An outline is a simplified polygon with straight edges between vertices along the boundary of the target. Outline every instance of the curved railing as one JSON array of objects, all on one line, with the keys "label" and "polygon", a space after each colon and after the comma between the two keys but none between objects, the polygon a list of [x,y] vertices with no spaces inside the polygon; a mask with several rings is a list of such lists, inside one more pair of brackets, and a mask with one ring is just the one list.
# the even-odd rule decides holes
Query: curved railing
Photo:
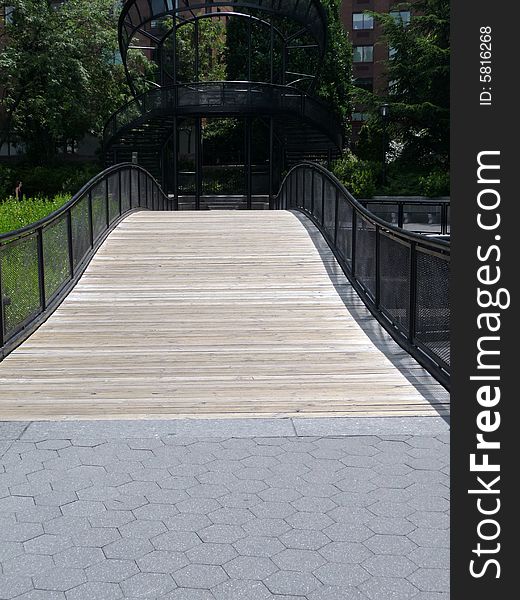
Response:
[{"label": "curved railing", "polygon": [[449,389],[450,373],[450,314],[449,293],[450,247],[448,242],[415,234],[391,225],[362,206],[330,172],[315,163],[303,163],[291,169],[282,183],[275,207],[282,209],[297,209],[308,215],[321,231],[353,286],[373,314],[401,346],[417,359],[440,383]]},{"label": "curved railing", "polygon": [[172,206],[155,179],[141,167],[131,164],[119,164],[105,170],[93,178],[67,203],[40,221],[15,231],[0,235],[0,359],[4,357],[32,333],[41,322],[56,308],[80,277],[90,260],[106,237],[125,215],[137,209],[168,209]]},{"label": "curved railing", "polygon": [[120,136],[129,127],[139,125],[155,115],[174,114],[178,115],[211,114],[241,115],[252,114],[290,114],[311,123],[316,129],[321,131],[340,148],[342,143],[341,126],[339,119],[326,105],[298,89],[280,85],[264,83],[221,81],[223,82],[202,82],[186,84],[179,84],[166,88],[159,88],[146,92],[127,103],[113,114],[105,126],[104,135],[105,147],[109,146],[116,136]]}]

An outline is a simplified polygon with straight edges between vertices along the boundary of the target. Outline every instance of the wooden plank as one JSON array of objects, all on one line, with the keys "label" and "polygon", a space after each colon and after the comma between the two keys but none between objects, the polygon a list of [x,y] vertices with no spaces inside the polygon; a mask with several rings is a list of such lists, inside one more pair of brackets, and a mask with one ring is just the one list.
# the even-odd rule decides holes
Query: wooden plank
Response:
[{"label": "wooden plank", "polygon": [[141,212],[132,214],[116,228],[95,256],[81,280],[47,322],[0,364],[0,420],[217,417],[246,416],[424,415],[449,414],[449,395],[381,329],[352,289],[319,232],[299,215],[276,211],[209,211],[205,212]]}]

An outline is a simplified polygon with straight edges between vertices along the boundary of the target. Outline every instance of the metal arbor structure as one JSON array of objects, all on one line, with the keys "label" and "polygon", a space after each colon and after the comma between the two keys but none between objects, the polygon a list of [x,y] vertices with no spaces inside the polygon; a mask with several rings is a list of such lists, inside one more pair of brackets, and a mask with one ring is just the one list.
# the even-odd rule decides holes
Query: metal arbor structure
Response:
[{"label": "metal arbor structure", "polygon": [[[104,138],[107,165],[136,160],[161,182],[163,189],[173,197],[175,207],[198,209],[205,206],[207,197],[215,195],[238,196],[238,205],[248,208],[271,205],[286,170],[305,159],[328,161],[342,148],[342,124],[328,107],[311,96],[322,65],[327,41],[327,18],[319,0],[126,0],[119,21],[120,52],[134,99],[119,109],[106,124]],[[144,52],[157,67],[148,90],[138,93],[138,82],[132,78],[129,66],[135,52]],[[214,51],[201,41],[209,23],[218,23],[217,40],[224,49],[223,56],[211,56]],[[207,66],[223,59],[227,62],[218,81]]]}]

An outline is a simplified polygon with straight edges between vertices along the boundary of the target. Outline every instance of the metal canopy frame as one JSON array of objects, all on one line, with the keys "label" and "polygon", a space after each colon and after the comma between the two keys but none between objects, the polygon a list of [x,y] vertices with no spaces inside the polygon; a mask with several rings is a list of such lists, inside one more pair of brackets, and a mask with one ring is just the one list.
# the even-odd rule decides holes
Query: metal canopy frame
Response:
[{"label": "metal canopy frame", "polygon": [[[180,190],[178,129],[184,119],[191,118],[195,145],[195,208],[201,208],[203,156],[202,133],[208,119],[222,117],[240,119],[244,129],[243,166],[246,182],[246,207],[251,209],[253,192],[252,173],[253,150],[259,142],[255,138],[253,121],[258,118],[265,126],[267,132],[264,151],[269,166],[264,191],[272,209],[275,189],[281,182],[283,172],[301,159],[320,159],[329,162],[341,149],[343,143],[341,121],[311,96],[322,66],[327,40],[327,18],[320,0],[129,0],[123,6],[119,22],[120,51],[134,99],[115,113],[105,126],[104,149],[107,164],[129,161],[137,153],[139,163],[149,170],[173,196],[177,207]],[[199,22],[207,18],[240,19],[247,23],[244,40],[246,57],[244,67],[245,81],[201,81]],[[147,48],[158,66],[157,82],[151,82],[149,91],[138,95],[128,67],[128,53],[134,50],[142,51],[141,39],[146,39]],[[193,64],[189,70],[193,81],[182,81],[177,39],[179,30],[191,24],[194,28]],[[266,63],[262,68],[262,81],[257,81],[253,69],[253,45],[260,27],[266,42]],[[298,55],[299,63],[291,64],[293,53],[303,51],[309,54],[309,61]],[[152,26],[152,21],[164,24],[163,30]]]}]

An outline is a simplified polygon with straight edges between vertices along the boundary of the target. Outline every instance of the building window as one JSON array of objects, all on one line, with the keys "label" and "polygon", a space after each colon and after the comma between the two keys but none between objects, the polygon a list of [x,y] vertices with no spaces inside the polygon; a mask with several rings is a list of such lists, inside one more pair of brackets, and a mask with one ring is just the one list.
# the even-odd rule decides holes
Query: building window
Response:
[{"label": "building window", "polygon": [[353,61],[356,63],[373,62],[373,45],[368,45],[364,46],[353,46]]},{"label": "building window", "polygon": [[4,22],[7,24],[11,24],[13,23],[14,11],[14,7],[12,6],[5,6],[4,11]]},{"label": "building window", "polygon": [[411,14],[409,10],[395,10],[388,13],[395,19],[396,23],[400,23],[404,26],[407,26],[409,23],[411,18]]},{"label": "building window", "polygon": [[352,17],[353,21],[353,30],[372,30],[374,27],[374,21],[372,16],[364,13],[353,13]]},{"label": "building window", "polygon": [[354,86],[369,91],[373,91],[373,78],[371,77],[366,78],[358,77],[360,78],[355,78],[353,82]]},{"label": "building window", "polygon": [[367,121],[369,117],[368,113],[358,112],[353,112],[351,116],[352,121],[357,122],[362,122]]}]

